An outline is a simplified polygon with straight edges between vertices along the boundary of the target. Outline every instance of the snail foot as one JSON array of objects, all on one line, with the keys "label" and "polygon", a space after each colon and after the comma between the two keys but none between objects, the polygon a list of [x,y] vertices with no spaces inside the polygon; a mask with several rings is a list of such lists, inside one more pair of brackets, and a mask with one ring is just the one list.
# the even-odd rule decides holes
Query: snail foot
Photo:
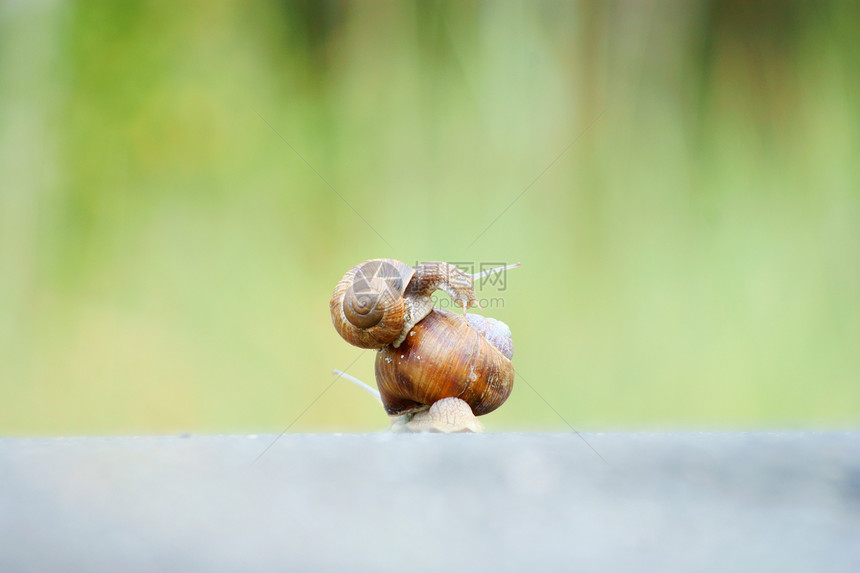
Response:
[{"label": "snail foot", "polygon": [[449,397],[437,401],[428,409],[414,413],[392,417],[392,423],[388,431],[399,433],[419,433],[423,432],[442,433],[480,433],[484,431],[484,426],[476,417],[467,403],[459,398]]}]

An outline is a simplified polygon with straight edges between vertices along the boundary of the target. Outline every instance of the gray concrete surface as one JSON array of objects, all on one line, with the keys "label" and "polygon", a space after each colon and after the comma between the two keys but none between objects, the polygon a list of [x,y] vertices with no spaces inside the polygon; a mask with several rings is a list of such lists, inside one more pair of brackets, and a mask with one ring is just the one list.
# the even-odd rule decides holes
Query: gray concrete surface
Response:
[{"label": "gray concrete surface", "polygon": [[43,439],[0,439],[0,571],[468,571],[860,571],[860,432],[842,433],[746,433],[588,434],[584,435],[609,463],[605,463],[575,435],[535,434],[437,435],[286,435],[256,463],[252,463],[274,436],[216,436]]}]

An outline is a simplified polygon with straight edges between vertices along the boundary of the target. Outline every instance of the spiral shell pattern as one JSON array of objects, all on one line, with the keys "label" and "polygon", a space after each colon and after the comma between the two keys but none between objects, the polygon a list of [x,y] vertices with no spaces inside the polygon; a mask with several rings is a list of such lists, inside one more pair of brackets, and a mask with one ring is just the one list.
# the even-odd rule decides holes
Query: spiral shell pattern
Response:
[{"label": "spiral shell pattern", "polygon": [[333,324],[340,335],[349,343],[362,348],[381,348],[397,339],[403,329],[407,312],[406,304],[402,295],[414,272],[412,267],[402,262],[391,259],[371,259],[349,270],[338,283],[330,301],[330,310]]}]

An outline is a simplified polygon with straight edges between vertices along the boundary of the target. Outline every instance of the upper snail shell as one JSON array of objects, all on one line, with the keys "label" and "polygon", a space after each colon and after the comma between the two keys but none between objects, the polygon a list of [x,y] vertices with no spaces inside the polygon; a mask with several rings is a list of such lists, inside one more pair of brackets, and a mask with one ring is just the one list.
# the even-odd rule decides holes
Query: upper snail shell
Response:
[{"label": "upper snail shell", "polygon": [[371,259],[349,270],[338,283],[330,301],[330,310],[333,324],[342,337],[350,343],[361,348],[381,348],[395,341],[401,333],[411,312],[402,296],[414,273],[414,269],[405,263],[391,259]]},{"label": "upper snail shell", "polygon": [[362,348],[381,348],[390,344],[397,347],[402,343],[410,329],[430,313],[434,307],[430,295],[439,288],[448,293],[458,306],[466,309],[477,304],[471,277],[453,264],[437,262],[422,263],[414,268],[403,262],[391,259],[372,259],[360,264],[346,273],[338,284],[330,301],[330,309],[333,323],[337,331],[347,342]]}]

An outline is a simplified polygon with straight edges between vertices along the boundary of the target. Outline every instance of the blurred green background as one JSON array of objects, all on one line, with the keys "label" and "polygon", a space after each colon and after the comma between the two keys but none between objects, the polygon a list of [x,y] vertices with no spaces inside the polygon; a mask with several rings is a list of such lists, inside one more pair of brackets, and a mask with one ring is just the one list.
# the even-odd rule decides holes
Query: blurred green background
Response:
[{"label": "blurred green background", "polygon": [[[489,313],[511,325],[516,345],[515,367],[535,390],[577,429],[680,428],[856,427],[860,421],[860,43],[858,2],[709,2],[448,3],[304,2],[1,2],[0,20],[0,434],[16,435],[280,431],[311,405],[289,431],[374,431],[388,425],[380,406],[344,381],[329,387],[336,367],[373,382],[373,355],[343,343],[331,326],[327,301],[340,275],[364,259],[524,262],[501,292],[489,287],[480,294],[504,301]],[[522,429],[568,430],[567,425],[520,379],[507,405],[483,419],[489,430]]]}]

